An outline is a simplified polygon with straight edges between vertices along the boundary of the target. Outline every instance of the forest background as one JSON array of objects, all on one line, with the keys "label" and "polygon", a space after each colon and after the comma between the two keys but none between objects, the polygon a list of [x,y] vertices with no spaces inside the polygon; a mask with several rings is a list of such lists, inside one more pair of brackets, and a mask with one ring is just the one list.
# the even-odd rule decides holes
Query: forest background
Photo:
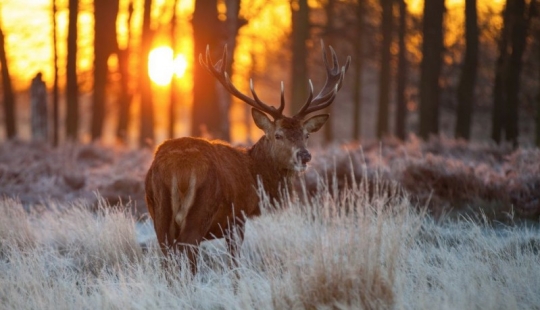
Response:
[{"label": "forest background", "polygon": [[229,51],[228,69],[235,84],[249,94],[249,78],[253,79],[258,93],[265,101],[278,104],[279,82],[283,79],[289,110],[295,110],[307,99],[308,79],[312,79],[316,88],[324,82],[320,40],[334,47],[342,60],[349,54],[353,59],[342,90],[330,110],[332,117],[319,139],[321,143],[371,139],[392,136],[405,139],[412,133],[424,138],[441,133],[448,137],[500,142],[509,141],[513,146],[539,144],[539,109],[540,51],[537,1],[519,0],[497,1],[403,1],[399,0],[361,1],[285,1],[273,0],[227,1],[129,0],[3,1],[1,53],[3,107],[1,137],[30,139],[30,80],[41,71],[48,90],[48,140],[55,145],[68,140],[86,142],[99,140],[109,143],[120,142],[135,146],[150,146],[171,137],[191,135],[218,138],[239,143],[249,143],[262,134],[253,125],[246,105],[227,96],[198,63],[198,56],[209,45],[216,60],[226,43]]}]

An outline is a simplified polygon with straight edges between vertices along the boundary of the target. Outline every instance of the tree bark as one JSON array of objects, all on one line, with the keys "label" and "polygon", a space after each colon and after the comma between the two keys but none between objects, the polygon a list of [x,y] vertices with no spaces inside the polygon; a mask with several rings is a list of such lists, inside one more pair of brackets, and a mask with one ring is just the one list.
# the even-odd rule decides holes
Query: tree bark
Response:
[{"label": "tree bark", "polygon": [[[535,145],[540,148],[540,93],[537,94],[536,103],[535,128]],[[540,18],[540,4],[535,0],[533,0],[530,5],[531,5],[530,17]],[[540,41],[540,29],[536,29],[535,33],[537,42]],[[538,49],[536,57],[538,57],[537,60],[540,60],[540,49]],[[538,80],[540,83],[540,75]]]},{"label": "tree bark", "polygon": [[509,1],[507,1],[503,13],[503,26],[500,37],[499,46],[499,56],[496,63],[495,74],[495,78],[493,92],[493,97],[494,101],[492,117],[492,130],[491,137],[498,145],[501,142],[502,134],[505,124],[504,120],[506,95],[507,95],[505,82],[508,72],[508,60],[509,56],[508,51],[508,46],[510,43],[510,29],[511,29]]},{"label": "tree bark", "polygon": [[77,68],[77,30],[78,8],[78,0],[69,0],[69,16],[67,52],[67,65],[66,72],[67,76],[66,87],[67,102],[66,121],[66,137],[70,140],[77,141],[78,137],[78,122],[79,124],[78,116],[79,112],[78,101],[78,91]]},{"label": "tree bark", "polygon": [[118,66],[120,74],[120,81],[121,93],[119,97],[119,104],[118,121],[116,133],[117,139],[125,143],[127,139],[127,134],[130,118],[130,109],[132,98],[132,93],[129,86],[130,82],[129,64],[130,60],[131,42],[131,33],[130,29],[134,8],[133,1],[130,1],[128,8],[128,17],[126,24],[128,30],[127,47],[120,49],[119,47],[117,51],[118,61]]},{"label": "tree bark", "polygon": [[[326,40],[325,44],[332,46],[334,45],[334,41],[335,21],[334,23],[335,15],[334,11],[335,9],[335,0],[327,0],[327,5],[326,3],[325,10],[327,19],[326,26]],[[324,127],[324,137],[326,143],[330,143],[333,139],[333,119],[332,115],[333,105],[331,105],[326,108],[326,112],[330,115]]]},{"label": "tree bark", "polygon": [[151,47],[153,34],[150,26],[151,18],[152,0],[144,0],[144,9],[142,29],[142,40],[141,45],[139,79],[140,97],[140,124],[139,147],[151,147],[154,143],[154,112],[151,89],[151,83],[148,72],[148,57]]},{"label": "tree bark", "polygon": [[57,21],[56,23],[57,7],[56,0],[52,0],[52,25],[53,57],[53,96],[52,100],[53,112],[53,132],[52,143],[54,147],[57,147],[59,143],[59,96],[58,73],[58,63],[57,40]]},{"label": "tree bark", "polygon": [[[226,0],[225,2],[227,10],[226,13],[226,42],[228,51],[227,58],[227,64],[226,69],[231,80],[234,74],[233,66],[234,62],[234,56],[237,44],[237,36],[240,28],[247,24],[247,21],[239,16],[241,1],[239,0]],[[226,141],[230,141],[230,121],[228,117],[232,103],[232,96],[223,88],[220,85],[217,90],[219,101],[220,113],[225,116],[221,118],[221,130],[222,134],[221,139]]]},{"label": "tree bark", "polygon": [[424,13],[422,54],[420,86],[420,123],[419,134],[423,139],[427,139],[432,134],[438,134],[438,130],[440,91],[439,79],[442,65],[442,55],[444,47],[443,40],[443,18],[445,10],[445,5],[444,0],[431,0],[424,2]]},{"label": "tree bark", "polygon": [[356,11],[357,23],[357,37],[354,43],[356,57],[354,79],[354,88],[353,99],[354,103],[353,128],[353,138],[358,141],[361,137],[361,120],[362,116],[361,112],[362,106],[362,100],[363,90],[362,75],[364,64],[363,46],[364,32],[364,0],[358,0]]},{"label": "tree bark", "polygon": [[307,0],[291,0],[292,24],[292,75],[291,79],[292,87],[292,92],[290,108],[291,108],[291,114],[293,114],[300,110],[308,95],[308,84],[307,61],[308,52],[307,51],[306,42],[309,38],[310,33],[309,18],[309,9]]},{"label": "tree bark", "polygon": [[0,27],[0,61],[2,81],[3,94],[4,114],[6,129],[6,134],[8,139],[15,138],[16,134],[15,102],[15,97],[13,89],[9,72],[9,67],[6,54],[5,45],[5,40],[4,33]]},{"label": "tree bark", "polygon": [[[220,138],[224,135],[221,131],[221,117],[229,117],[226,115],[221,115],[216,88],[216,80],[201,66],[193,66],[194,81],[193,88],[193,96],[191,130],[193,136]],[[199,59],[200,54],[205,54],[207,45],[211,47],[211,51],[222,51],[217,46],[222,37],[223,29],[218,19],[217,4],[217,0],[196,0],[192,22],[193,26],[194,50],[194,59]]]},{"label": "tree bark", "polygon": [[393,0],[380,0],[382,11],[381,30],[382,38],[379,79],[378,109],[377,128],[377,136],[379,139],[388,134],[388,129],[389,97],[391,85],[391,64],[390,66],[391,58],[391,52],[393,17]]},{"label": "tree bark", "polygon": [[[176,108],[178,105],[179,98],[178,89],[178,79],[174,73],[171,79],[170,89],[169,116],[169,122],[168,133],[169,139],[173,139],[175,136]],[[177,12],[178,0],[173,1],[170,33],[171,39],[171,46],[173,53],[173,60],[177,53],[177,42],[176,38],[177,34]]]},{"label": "tree bark", "polygon": [[465,0],[466,35],[465,33],[466,45],[465,56],[459,84],[457,92],[458,102],[456,127],[455,134],[456,138],[470,139],[471,124],[474,102],[474,94],[476,83],[478,60],[478,48],[479,42],[478,33],[476,0]]},{"label": "tree bark", "polygon": [[399,139],[404,140],[406,139],[407,102],[406,99],[407,73],[407,63],[406,34],[407,25],[406,23],[407,11],[407,6],[404,0],[398,0],[399,10],[399,22],[398,41],[399,49],[397,71],[397,81],[396,100],[397,104],[396,119],[396,135]]},{"label": "tree bark", "polygon": [[527,20],[525,16],[526,6],[525,0],[514,0],[511,12],[514,23],[512,29],[512,51],[509,58],[508,73],[506,83],[507,96],[505,109],[506,109],[505,135],[507,140],[511,142],[514,147],[518,147],[518,113],[519,101],[520,79],[522,64],[522,57],[526,47],[527,31],[528,27]]},{"label": "tree bark", "polygon": [[91,133],[93,141],[101,139],[105,114],[106,91],[108,72],[108,59],[111,54],[117,50],[116,35],[116,18],[118,14],[119,6],[119,0],[94,0],[94,15],[95,19],[94,26],[94,88],[92,110],[92,120]]}]

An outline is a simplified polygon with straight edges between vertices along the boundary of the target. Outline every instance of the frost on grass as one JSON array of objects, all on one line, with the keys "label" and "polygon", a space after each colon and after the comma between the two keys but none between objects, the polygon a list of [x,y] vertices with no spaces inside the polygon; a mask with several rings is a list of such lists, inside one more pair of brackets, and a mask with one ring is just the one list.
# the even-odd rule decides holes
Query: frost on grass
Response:
[{"label": "frost on grass", "polygon": [[[449,216],[456,218],[464,214],[479,216],[485,215],[491,220],[510,223],[510,219],[539,222],[540,212],[540,149],[513,149],[487,144],[469,144],[463,141],[440,138],[424,142],[412,136],[405,142],[389,139],[377,143],[351,144],[327,147],[313,151],[313,160],[303,180],[308,192],[314,194],[320,191],[318,178],[326,180],[333,192],[350,187],[353,179],[367,179],[368,194],[372,196],[379,181],[391,181],[398,184],[417,206],[427,206],[430,214],[436,218]],[[64,145],[56,149],[42,144],[17,141],[8,141],[0,145],[0,195],[15,198],[25,206],[57,201],[64,204],[82,200],[88,201],[94,206],[98,205],[96,191],[110,204],[126,207],[137,217],[146,214],[144,198],[144,178],[152,159],[152,153],[148,150],[130,150],[120,147],[106,147],[98,144],[82,145]]]},{"label": "frost on grass", "polygon": [[310,192],[317,192],[317,178],[322,176],[339,189],[346,188],[353,178],[359,179],[366,175],[371,187],[381,180],[397,182],[404,191],[408,193],[415,204],[421,206],[427,206],[430,214],[436,218],[447,216],[457,218],[464,214],[479,217],[485,215],[491,220],[508,223],[518,220],[522,220],[538,222],[540,215],[540,149],[519,149],[515,151],[509,148],[486,144],[469,144],[465,142],[442,138],[433,139],[424,142],[412,137],[405,143],[389,139],[379,143],[353,144],[329,147],[315,152],[312,167],[306,174],[306,184]]},{"label": "frost on grass", "polygon": [[46,204],[52,201],[60,202],[64,204],[84,200],[97,207],[99,202],[95,193],[97,192],[112,205],[118,204],[129,208],[134,214],[141,215],[146,211],[144,200],[143,180],[152,158],[151,152],[147,150],[130,150],[119,147],[107,147],[94,144],[87,145],[67,144],[56,149],[44,144],[12,140],[0,144],[0,195],[15,198],[25,206],[40,204]]},{"label": "frost on grass", "polygon": [[500,309],[533,308],[540,304],[537,289],[540,285],[540,231],[521,227],[491,227],[487,220],[481,223],[463,218],[456,221],[436,222],[413,206],[407,196],[391,185],[380,184],[369,194],[365,179],[336,192],[322,180],[319,185],[320,191],[314,196],[292,195],[279,205],[262,198],[263,215],[247,222],[245,241],[242,246],[237,266],[232,268],[223,242],[219,240],[203,243],[198,275],[191,277],[185,257],[163,259],[154,238],[144,237],[147,248],[143,251],[136,238],[146,224],[137,223],[131,214],[120,208],[111,208],[101,199],[97,213],[83,203],[61,204],[49,203],[48,208],[37,212],[24,213],[20,203],[10,199],[0,200],[2,210],[0,270],[0,302],[5,309],[223,309],[391,309],[395,308],[432,309],[434,305],[441,309],[496,308]]}]

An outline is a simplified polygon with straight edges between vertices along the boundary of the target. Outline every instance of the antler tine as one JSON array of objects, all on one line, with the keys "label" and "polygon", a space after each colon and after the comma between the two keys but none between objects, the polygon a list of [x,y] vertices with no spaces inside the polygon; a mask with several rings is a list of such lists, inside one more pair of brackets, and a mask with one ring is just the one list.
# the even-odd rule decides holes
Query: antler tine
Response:
[{"label": "antler tine", "polygon": [[254,89],[252,80],[250,78],[250,88],[254,98],[251,98],[241,92],[233,85],[227,72],[226,72],[227,46],[225,45],[223,54],[221,59],[214,64],[213,63],[211,58],[209,45],[206,46],[206,58],[204,61],[202,54],[199,55],[199,61],[203,67],[205,67],[225,88],[230,94],[243,101],[249,105],[257,109],[270,115],[275,119],[281,118],[284,105],[284,100],[282,94],[282,102],[279,109],[266,104],[259,99]]},{"label": "antler tine", "polygon": [[285,82],[281,81],[281,90],[280,107],[279,105],[278,111],[282,114],[283,111],[285,106],[285,100],[284,87],[284,83]]},{"label": "antler tine", "polygon": [[294,117],[300,118],[306,115],[305,111],[307,110],[311,103],[313,98],[313,90],[314,88],[311,79],[309,79],[309,86],[310,86],[308,98],[304,104]]},{"label": "antler tine", "polygon": [[[299,111],[294,117],[297,118],[303,118],[308,114],[328,107],[334,100],[338,90],[341,88],[345,72],[348,70],[350,63],[350,55],[347,59],[346,64],[342,67],[339,66],[337,55],[331,45],[329,48],[331,52],[332,64],[329,63],[326,49],[322,40],[321,40],[323,59],[327,74],[324,86],[314,99],[311,91],[309,98]],[[311,84],[311,90],[313,87]]]}]

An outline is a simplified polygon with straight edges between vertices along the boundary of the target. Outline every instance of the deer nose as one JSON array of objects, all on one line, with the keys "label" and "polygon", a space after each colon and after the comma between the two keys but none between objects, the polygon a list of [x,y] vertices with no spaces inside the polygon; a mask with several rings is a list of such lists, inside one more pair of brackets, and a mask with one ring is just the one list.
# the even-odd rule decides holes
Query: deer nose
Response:
[{"label": "deer nose", "polygon": [[297,153],[297,159],[303,164],[304,164],[308,163],[311,159],[311,154],[305,149],[301,150]]}]

